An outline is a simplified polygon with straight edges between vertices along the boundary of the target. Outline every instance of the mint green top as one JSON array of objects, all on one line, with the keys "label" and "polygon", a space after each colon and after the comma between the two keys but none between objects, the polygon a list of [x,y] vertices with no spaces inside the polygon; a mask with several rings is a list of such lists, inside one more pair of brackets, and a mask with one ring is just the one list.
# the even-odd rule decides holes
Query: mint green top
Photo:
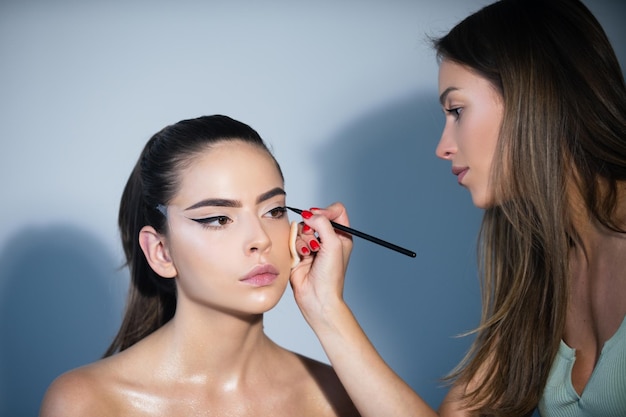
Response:
[{"label": "mint green top", "polygon": [[572,384],[572,370],[575,360],[576,351],[561,341],[559,350],[550,372],[546,386],[539,404],[539,410],[542,417],[626,417],[626,316],[615,334],[604,344],[599,358],[582,394],[578,395]]}]

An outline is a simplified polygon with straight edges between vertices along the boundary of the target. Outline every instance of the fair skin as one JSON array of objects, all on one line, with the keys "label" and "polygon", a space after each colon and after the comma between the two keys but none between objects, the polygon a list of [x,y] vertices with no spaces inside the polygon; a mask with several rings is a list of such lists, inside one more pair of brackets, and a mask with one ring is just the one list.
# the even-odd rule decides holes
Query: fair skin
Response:
[{"label": "fair skin", "polygon": [[[582,198],[575,192],[571,192],[571,200],[575,210],[576,229],[580,236],[579,244],[571,249],[570,264],[571,275],[570,280],[570,302],[566,319],[563,341],[571,348],[576,349],[576,360],[572,369],[572,385],[578,394],[582,395],[597,363],[604,344],[615,334],[626,315],[626,260],[624,256],[626,252],[626,235],[607,230],[589,218],[581,203]],[[626,184],[620,184],[622,204],[618,207],[617,218],[622,219],[622,228],[626,223]]]},{"label": "fair skin", "polygon": [[286,203],[282,179],[270,156],[252,145],[237,141],[219,143],[193,160],[182,172],[180,189],[167,206],[168,234],[163,235],[146,225],[138,238],[151,267],[162,277],[176,280],[178,298],[175,316],[165,325],[133,346],[115,355],[64,374],[51,385],[43,401],[41,417],[72,416],[225,416],[292,415],[326,416],[353,415],[351,405],[331,368],[326,365],[290,352],[272,342],[263,331],[263,314],[277,303],[285,290],[290,273],[291,259],[288,247],[289,222],[282,208]]},{"label": "fair skin", "polygon": [[460,65],[448,60],[443,60],[439,72],[439,86],[440,100],[445,116],[445,126],[436,151],[437,156],[452,163],[452,169],[458,180],[459,184],[467,188],[471,194],[474,205],[480,208],[486,208],[494,203],[489,180],[491,165],[498,140],[498,136],[503,116],[503,104],[501,96],[489,81]]},{"label": "fair skin", "polygon": [[[468,417],[471,413],[462,405],[461,396],[465,389],[472,390],[475,384],[480,384],[482,371],[477,374],[467,387],[458,385],[452,387],[436,413],[383,360],[368,339],[343,299],[343,281],[352,244],[349,237],[336,233],[327,220],[347,225],[348,217],[344,207],[338,203],[322,210],[312,210],[314,215],[303,221],[320,236],[321,247],[313,259],[308,255],[292,273],[291,281],[296,299],[307,321],[315,331],[343,384],[363,416],[422,416]],[[577,351],[571,383],[579,394],[583,392],[597,361],[602,346],[617,330],[626,315],[626,238],[623,234],[607,231],[589,219],[588,213],[581,211],[576,217],[574,226],[581,236],[581,245],[573,249],[570,305],[563,340]],[[468,189],[476,206],[486,208],[494,204],[490,183],[490,170],[503,117],[503,99],[487,80],[461,65],[445,60],[440,65],[439,92],[447,121],[436,152],[439,157],[451,162],[459,183]],[[626,186],[622,183],[620,190],[621,204],[617,216],[626,226]],[[570,188],[572,207],[582,207],[580,197]],[[302,242],[310,241],[313,231],[304,232]]]}]

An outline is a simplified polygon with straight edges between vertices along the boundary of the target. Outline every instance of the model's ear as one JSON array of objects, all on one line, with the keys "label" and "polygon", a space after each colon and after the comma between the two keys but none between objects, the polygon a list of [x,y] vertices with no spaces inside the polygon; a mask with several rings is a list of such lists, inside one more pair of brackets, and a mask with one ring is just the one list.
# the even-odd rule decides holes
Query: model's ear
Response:
[{"label": "model's ear", "polygon": [[165,278],[174,278],[177,274],[175,266],[171,259],[168,247],[167,248],[165,237],[159,233],[151,226],[144,226],[141,230],[139,236],[139,243],[150,267],[159,275]]}]

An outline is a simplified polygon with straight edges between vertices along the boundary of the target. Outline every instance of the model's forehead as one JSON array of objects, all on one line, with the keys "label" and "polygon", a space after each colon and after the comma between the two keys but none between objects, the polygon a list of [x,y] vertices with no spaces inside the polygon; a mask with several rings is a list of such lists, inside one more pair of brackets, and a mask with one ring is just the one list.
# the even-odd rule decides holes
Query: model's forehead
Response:
[{"label": "model's forehead", "polygon": [[192,204],[197,200],[205,198],[221,198],[241,200],[254,199],[259,195],[277,187],[283,187],[283,180],[272,156],[264,149],[256,145],[240,141],[225,141],[211,146],[195,156],[190,162],[180,173],[180,187],[174,199],[179,204]]}]

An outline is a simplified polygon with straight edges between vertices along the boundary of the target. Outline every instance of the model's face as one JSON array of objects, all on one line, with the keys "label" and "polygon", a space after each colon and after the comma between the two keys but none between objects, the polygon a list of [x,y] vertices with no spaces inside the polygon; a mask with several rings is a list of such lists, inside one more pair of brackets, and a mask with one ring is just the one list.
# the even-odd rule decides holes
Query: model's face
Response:
[{"label": "model's face", "polygon": [[464,67],[449,60],[443,60],[439,69],[439,91],[441,102],[445,115],[445,126],[435,154],[441,158],[451,161],[453,173],[457,176],[459,184],[467,188],[471,192],[473,203],[480,208],[486,208],[493,205],[493,192],[490,183],[490,173],[503,116],[503,104],[501,96],[489,81]]},{"label": "model's face", "polygon": [[288,246],[289,224],[287,215],[284,210],[285,198],[281,176],[272,158],[263,150],[241,141],[219,143],[198,156],[181,174],[180,190],[168,205],[168,231],[167,244],[171,258],[177,270],[178,298],[180,303],[189,300],[196,305],[204,305],[216,310],[239,314],[258,314],[271,309],[282,296],[289,278],[291,260]]}]

